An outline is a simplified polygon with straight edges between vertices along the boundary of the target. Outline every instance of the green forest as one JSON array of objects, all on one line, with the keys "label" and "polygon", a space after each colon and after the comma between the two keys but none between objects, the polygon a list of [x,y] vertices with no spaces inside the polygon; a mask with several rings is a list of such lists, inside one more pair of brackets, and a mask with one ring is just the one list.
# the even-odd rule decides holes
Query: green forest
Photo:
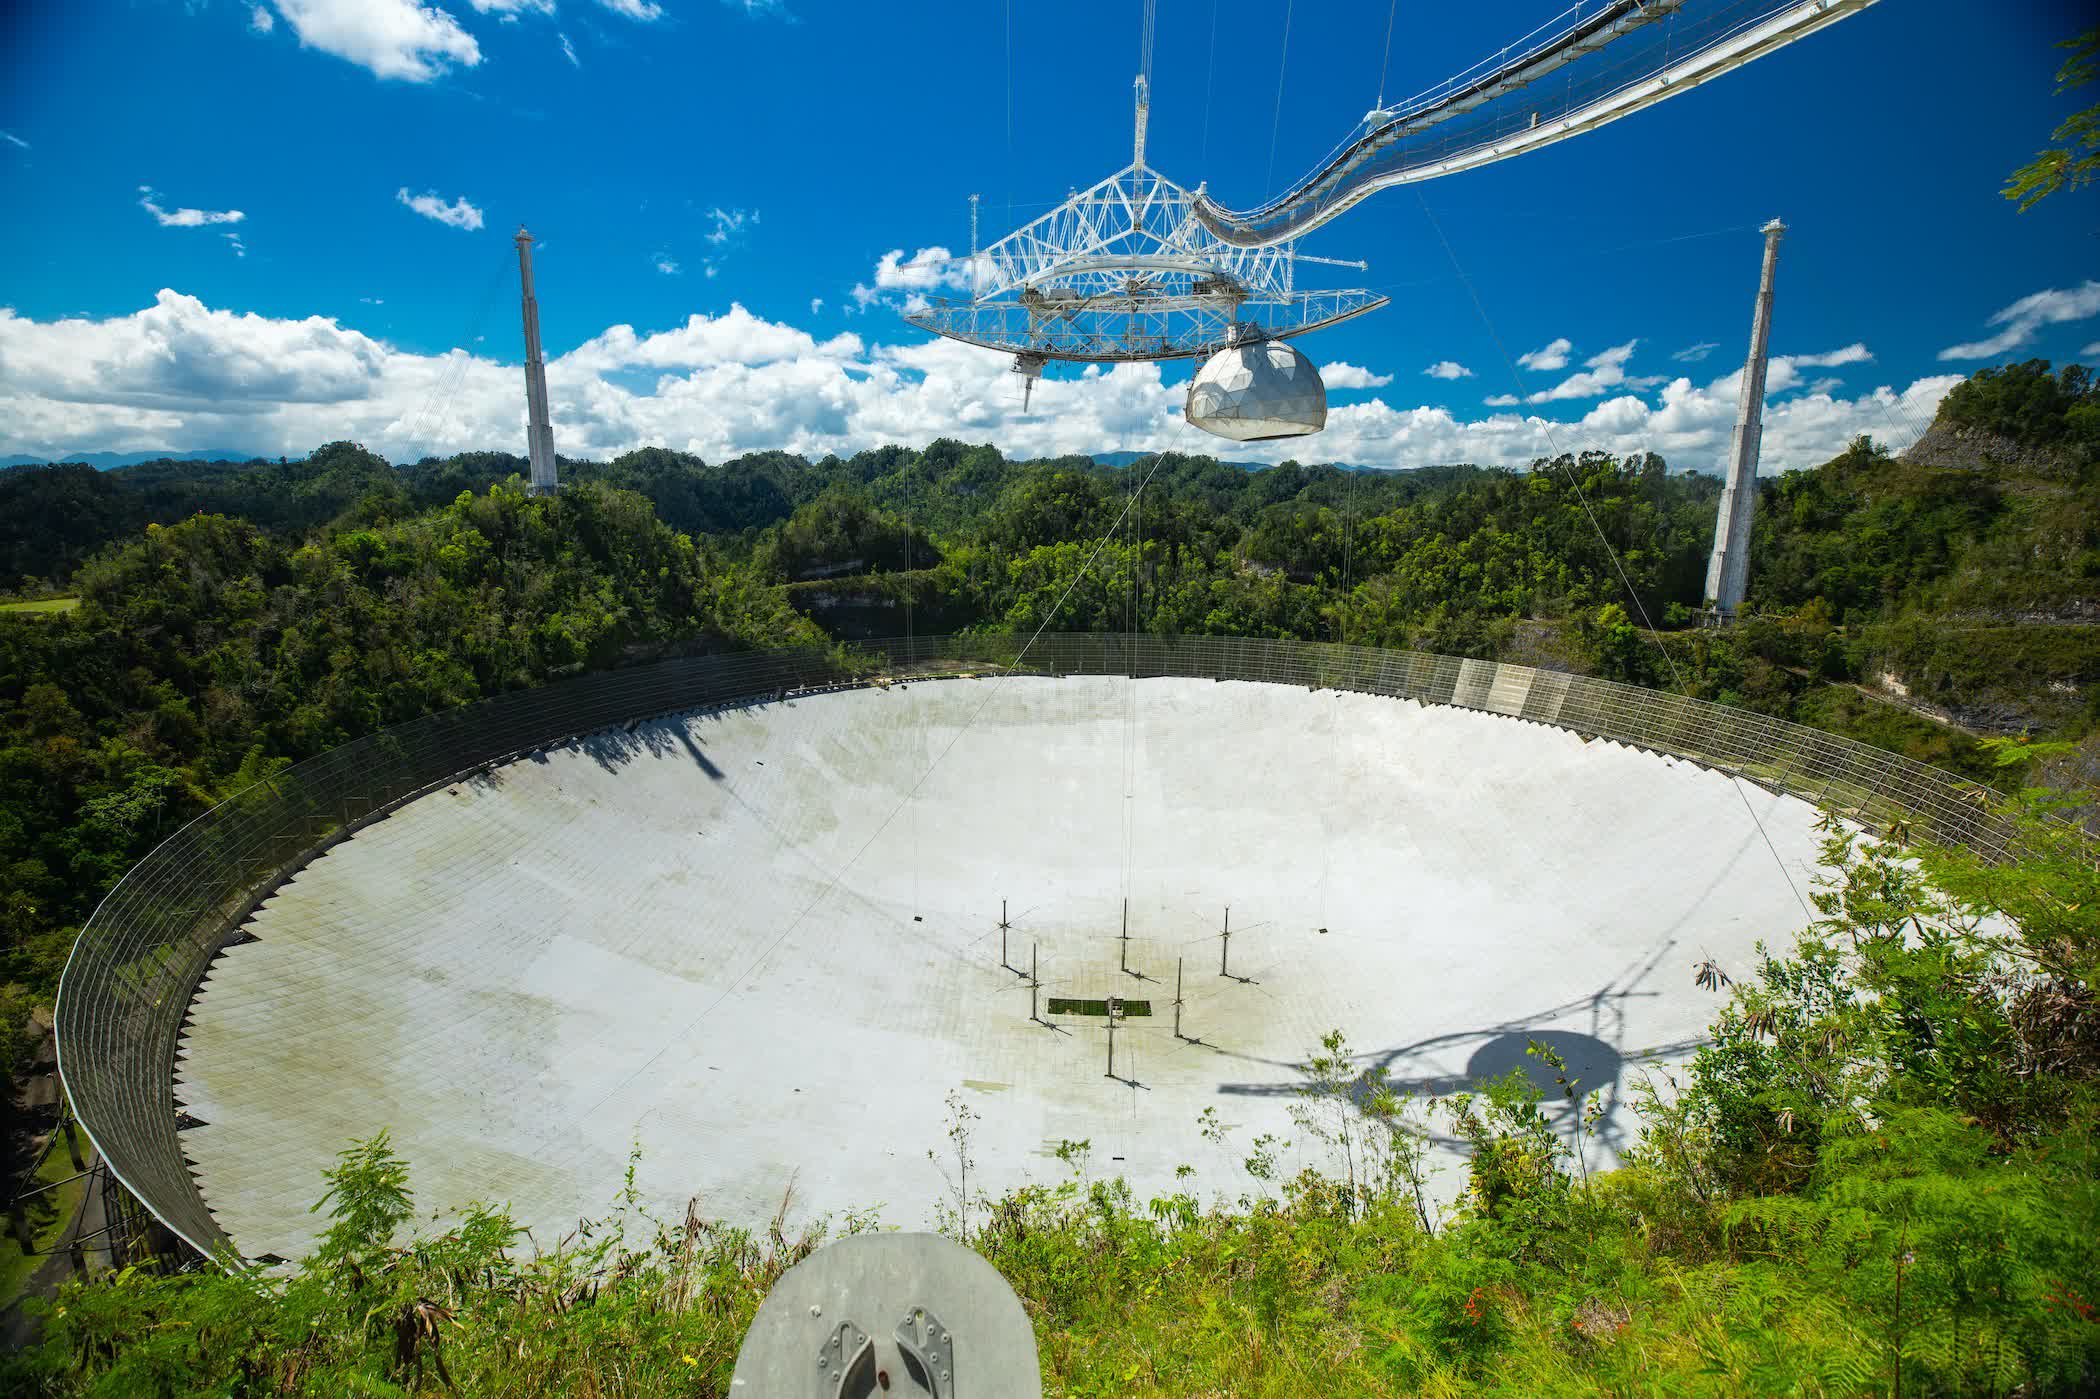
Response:
[{"label": "green forest", "polygon": [[[480,452],[398,467],[343,441],[299,461],[22,466],[0,476],[0,908],[0,1020],[49,1004],[71,942],[109,886],[172,829],[269,773],[388,724],[579,672],[683,654],[954,630],[1098,629],[1307,638],[1510,660],[1666,688],[1843,733],[1959,771],[2014,804],[2082,800],[2100,764],[2100,386],[2084,368],[2036,361],[1978,373],[1949,395],[1926,442],[1899,458],[1864,438],[1826,465],[1761,481],[1746,619],[1727,631],[1696,624],[1720,483],[1649,456],[1379,472],[1169,456],[1114,468],[1081,458],[1020,462],[953,440],[813,461],[771,452],[714,464],[657,448],[562,466],[559,495],[529,497],[518,457]],[[1007,1273],[1033,1310],[1054,1392],[1400,1393],[1577,1385],[1640,1392],[1823,1391],[2078,1392],[2100,1372],[2100,1177],[2094,1154],[2100,875],[2077,836],[2036,825],[2044,857],[2010,870],[1830,836],[1837,876],[1808,930],[1776,929],[1756,980],[1716,987],[1714,1035],[1675,1096],[1650,1103],[1636,1160],[1594,1180],[1575,1170],[1522,1075],[1477,1094],[1342,1113],[1344,1045],[1310,1046],[1303,1130],[1379,1167],[1368,1179],[1268,1181],[1228,1202],[1221,1182],[1141,1203],[1074,1149],[1067,1185],[959,1206],[954,1226]],[[5,1363],[23,1388],[96,1393],[720,1392],[757,1295],[810,1241],[622,1219],[590,1250],[538,1257],[489,1211],[438,1236],[410,1239],[412,1169],[378,1140],[347,1148],[324,1207],[336,1226],[293,1281],[134,1274],[69,1290],[46,1319],[46,1342]],[[1442,1218],[1420,1205],[1407,1125],[1428,1115],[1475,1146],[1466,1199]]]}]

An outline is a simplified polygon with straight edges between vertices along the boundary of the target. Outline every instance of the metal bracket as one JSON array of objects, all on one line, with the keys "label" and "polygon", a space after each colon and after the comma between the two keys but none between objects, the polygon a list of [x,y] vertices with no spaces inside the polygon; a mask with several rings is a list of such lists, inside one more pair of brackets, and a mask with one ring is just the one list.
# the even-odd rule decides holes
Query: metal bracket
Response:
[{"label": "metal bracket", "polygon": [[912,1379],[937,1399],[951,1399],[955,1392],[953,1379],[954,1361],[952,1335],[939,1319],[924,1307],[916,1307],[902,1320],[895,1333],[895,1339],[908,1367],[913,1370]]},{"label": "metal bracket", "polygon": [[859,1396],[871,1393],[875,1385],[875,1358],[872,1338],[851,1320],[843,1320],[835,1327],[827,1341],[819,1347],[816,1358],[819,1394],[826,1396]]}]

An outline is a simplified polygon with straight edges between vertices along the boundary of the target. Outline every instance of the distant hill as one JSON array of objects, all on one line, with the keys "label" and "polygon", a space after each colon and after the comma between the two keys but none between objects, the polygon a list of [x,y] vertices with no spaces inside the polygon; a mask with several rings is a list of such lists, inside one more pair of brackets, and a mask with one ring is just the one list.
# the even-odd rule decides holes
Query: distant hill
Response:
[{"label": "distant hill", "polygon": [[243,462],[272,459],[250,451],[222,448],[176,452],[162,451],[123,453],[96,452],[38,456],[19,454],[0,455],[0,468],[17,466],[68,463],[84,463],[102,471],[162,460],[181,461],[222,461]]}]

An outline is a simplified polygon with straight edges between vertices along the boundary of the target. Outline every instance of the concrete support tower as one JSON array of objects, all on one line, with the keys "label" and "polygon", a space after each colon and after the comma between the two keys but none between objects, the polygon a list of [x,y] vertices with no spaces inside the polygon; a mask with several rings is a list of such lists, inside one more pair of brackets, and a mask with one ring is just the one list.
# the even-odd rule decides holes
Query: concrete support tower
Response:
[{"label": "concrete support tower", "polygon": [[534,495],[552,494],[558,487],[554,448],[549,413],[531,257],[532,236],[521,226],[516,236],[521,276],[523,326],[526,352],[525,372],[528,407],[528,448],[531,489]]},{"label": "concrete support tower", "polygon": [[1765,246],[1748,356],[1742,377],[1738,416],[1725,485],[1719,503],[1714,543],[1704,589],[1711,622],[1719,625],[1733,620],[1746,592],[1750,542],[1755,505],[1770,327],[1777,255],[1786,226],[1776,218],[1763,227]]}]

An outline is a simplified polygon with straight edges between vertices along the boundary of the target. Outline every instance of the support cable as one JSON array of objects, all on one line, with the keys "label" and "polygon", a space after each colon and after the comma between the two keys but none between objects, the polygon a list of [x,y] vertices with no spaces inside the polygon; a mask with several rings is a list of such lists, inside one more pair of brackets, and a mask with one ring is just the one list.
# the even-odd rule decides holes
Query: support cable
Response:
[{"label": "support cable", "polygon": [[1200,172],[1208,172],[1208,149],[1214,88],[1217,26],[1217,0],[1212,0],[1209,57],[1206,74],[1206,79],[1202,145],[1198,168]]},{"label": "support cable", "polygon": [[1279,57],[1279,73],[1274,112],[1272,119],[1272,140],[1264,189],[1265,201],[1273,192],[1274,167],[1280,128],[1281,105],[1287,71],[1288,47],[1294,0],[1287,0],[1286,17]]},{"label": "support cable", "polygon": [[1014,211],[1014,174],[1015,160],[1014,137],[1014,77],[1013,54],[1014,43],[1013,0],[1006,0],[1005,13],[1006,134],[1008,205],[1007,227],[1012,227]]},{"label": "support cable", "polygon": [[[431,446],[450,413],[452,405],[474,358],[471,349],[461,348],[458,357],[448,362],[437,378],[404,439],[414,451],[421,442],[421,456],[429,455]],[[508,250],[502,253],[477,305],[468,319],[461,346],[472,346],[485,325],[503,281],[506,269],[513,264],[514,253]],[[429,417],[433,409],[438,410],[436,419]],[[426,420],[429,424],[428,435],[424,431]]]},{"label": "support cable", "polygon": [[[1677,663],[1656,632],[1645,605],[1591,507],[1570,462],[1560,466],[1582,510],[1610,560],[1650,640],[1662,656],[1678,693],[1685,693],[1685,685]],[[1519,398],[1525,397],[1526,385],[1471,280],[1465,272],[1439,222],[1417,188],[1417,200],[1475,308],[1508,373]],[[1767,828],[1742,788],[1740,775],[1730,771],[1728,778],[1804,914],[1813,919],[1814,912],[1776,848]],[[1566,462],[1550,419],[1541,418],[1557,464]]]},{"label": "support cable", "polygon": [[1388,80],[1391,46],[1397,14],[1397,0],[1392,0],[1389,16],[1388,28],[1381,65],[1377,99],[1373,111],[1382,111],[1384,106],[1383,99],[1383,90]]}]

